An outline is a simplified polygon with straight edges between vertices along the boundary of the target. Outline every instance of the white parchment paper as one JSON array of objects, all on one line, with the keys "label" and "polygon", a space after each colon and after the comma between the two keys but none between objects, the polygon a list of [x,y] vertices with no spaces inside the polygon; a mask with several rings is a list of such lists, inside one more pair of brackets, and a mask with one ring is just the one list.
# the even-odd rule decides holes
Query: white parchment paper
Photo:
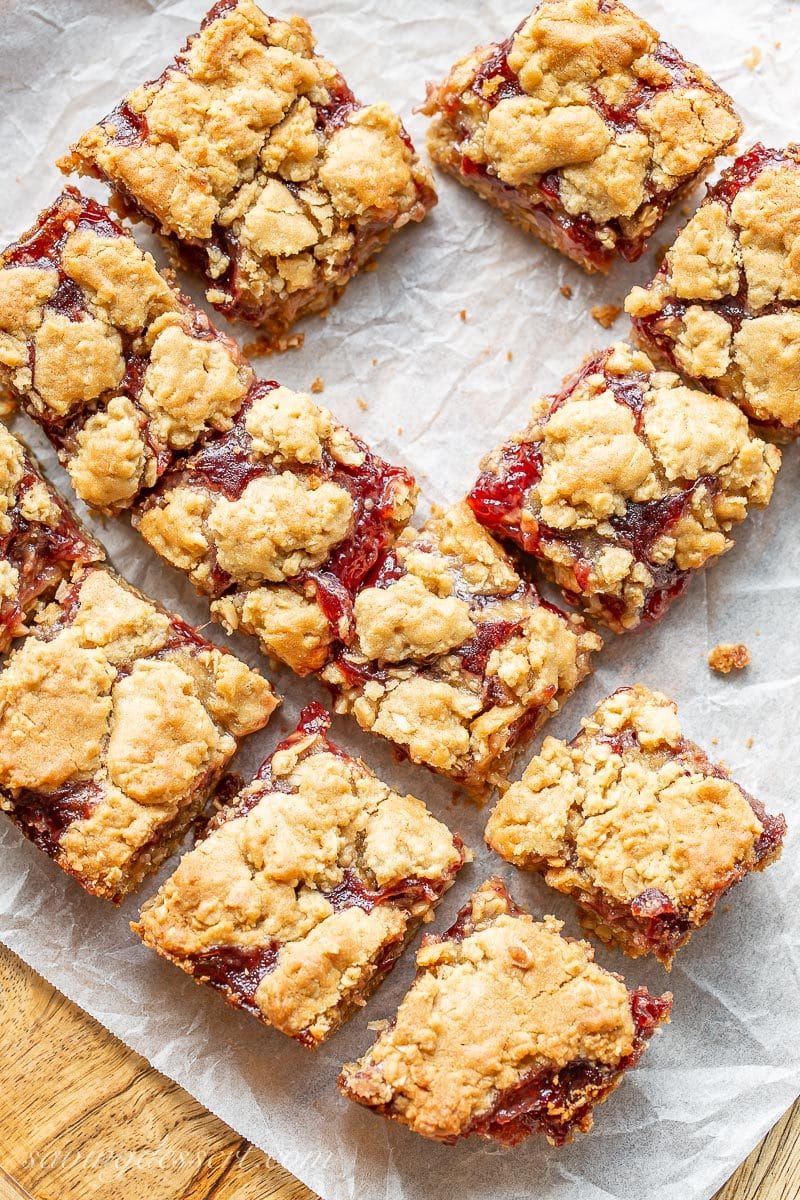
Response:
[{"label": "white parchment paper", "polygon": [[[660,626],[607,644],[594,675],[549,728],[568,737],[596,701],[615,687],[640,679],[678,699],[687,731],[728,763],[744,786],[790,818],[790,840],[780,865],[738,887],[707,929],[682,952],[669,980],[660,968],[599,950],[598,959],[636,984],[675,992],[674,1024],[655,1039],[641,1066],[598,1114],[595,1132],[558,1152],[536,1138],[512,1152],[481,1143],[439,1148],[343,1100],[334,1086],[339,1067],[371,1042],[367,1021],[390,1015],[414,972],[410,954],[351,1024],[314,1055],[231,1008],[143,948],[128,927],[138,902],[114,909],[84,894],[6,822],[0,829],[0,937],[44,976],[155,1065],[328,1200],[513,1200],[534,1195],[549,1200],[694,1200],[709,1197],[800,1092],[798,872],[796,831],[800,828],[796,732],[800,702],[800,476],[797,447],[787,450],[773,505],[739,530],[736,549],[698,580]],[[404,232],[381,258],[379,269],[356,280],[329,319],[307,322],[305,348],[257,364],[262,373],[300,389],[322,375],[325,403],[389,459],[407,463],[420,478],[426,503],[457,500],[474,480],[480,455],[524,422],[531,398],[553,387],[591,349],[627,332],[624,317],[609,335],[588,315],[591,305],[621,301],[631,285],[651,277],[653,257],[597,281],[521,234],[457,184],[440,179],[440,205],[422,227]],[[0,7],[0,162],[0,237],[5,245],[61,187],[52,161],[83,128],[110,109],[125,89],[158,72],[202,15],[203,0],[5,0]],[[319,42],[363,99],[386,99],[400,109],[421,147],[425,122],[411,113],[425,87],[473,44],[507,34],[525,14],[526,1],[494,0],[302,0]],[[746,139],[780,143],[800,137],[800,20],[793,0],[637,0],[642,14],[732,92],[747,125]],[[436,928],[445,928],[471,888],[491,871],[504,874],[518,900],[537,914],[554,911],[578,934],[572,905],[481,849],[485,814],[453,798],[453,789],[420,769],[395,763],[388,748],[339,718],[332,733],[395,785],[419,793],[478,853],[440,909]],[[121,518],[98,528],[116,566],[131,580],[193,621],[204,622],[208,610],[177,573],[167,571]],[[321,691],[283,672],[275,680],[287,700],[267,731],[249,740],[237,765],[247,775],[292,725],[299,706]],[[754,663],[741,677],[717,678],[706,668],[706,653],[718,640],[748,642]],[[41,437],[22,419],[20,426],[66,494],[70,488]],[[232,646],[255,665],[260,659],[253,643],[235,638]]]}]

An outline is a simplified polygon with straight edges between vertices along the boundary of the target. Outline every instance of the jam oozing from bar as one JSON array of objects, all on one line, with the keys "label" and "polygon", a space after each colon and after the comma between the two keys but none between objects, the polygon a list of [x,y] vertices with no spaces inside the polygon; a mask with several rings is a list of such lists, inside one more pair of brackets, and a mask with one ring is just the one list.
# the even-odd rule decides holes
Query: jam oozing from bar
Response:
[{"label": "jam oozing from bar", "polygon": [[326,898],[336,912],[349,908],[356,907],[367,913],[384,904],[394,901],[403,907],[412,906],[421,901],[432,904],[440,897],[445,886],[445,880],[441,879],[436,887],[431,881],[408,877],[379,889],[370,888],[352,868],[347,868],[340,883],[326,894]]},{"label": "jam oozing from bar", "polygon": [[[297,476],[328,480],[347,491],[353,501],[350,533],[332,551],[323,566],[299,573],[288,582],[296,591],[315,596],[336,636],[347,641],[351,635],[353,598],[357,590],[379,561],[392,536],[391,514],[399,490],[414,488],[414,478],[403,468],[391,465],[375,455],[356,437],[352,438],[364,458],[360,464],[341,464],[324,449],[320,461],[310,464],[292,462],[289,469]],[[204,447],[183,462],[162,488],[184,484],[200,486],[234,501],[240,498],[250,483],[261,476],[279,473],[273,463],[252,454],[252,440],[246,428],[246,416],[256,399],[280,386],[274,381],[261,381],[253,385],[229,432],[210,437]],[[211,570],[212,594],[217,598],[235,587],[235,580],[214,561]],[[159,491],[149,503],[157,502]]]},{"label": "jam oozing from bar", "polygon": [[208,951],[190,955],[187,960],[195,977],[224,993],[229,1001],[252,1013],[260,1013],[255,998],[260,983],[275,967],[281,943],[273,940],[263,946],[253,947],[220,946]]},{"label": "jam oozing from bar", "polygon": [[57,857],[60,841],[67,829],[74,821],[88,818],[96,804],[102,799],[102,787],[93,781],[78,781],[67,783],[49,793],[24,789],[10,801],[9,814],[31,842],[51,857]]},{"label": "jam oozing from bar", "polygon": [[549,1069],[531,1071],[513,1087],[499,1093],[490,1109],[472,1122],[462,1135],[478,1134],[507,1146],[517,1145],[535,1131],[543,1132],[554,1145],[561,1146],[568,1142],[576,1131],[586,1132],[590,1127],[593,1108],[613,1091],[627,1071],[638,1063],[653,1032],[669,1018],[672,1000],[667,996],[655,997],[642,987],[629,994],[634,1028],[633,1049],[615,1066],[586,1060],[576,1061],[559,1070]]}]

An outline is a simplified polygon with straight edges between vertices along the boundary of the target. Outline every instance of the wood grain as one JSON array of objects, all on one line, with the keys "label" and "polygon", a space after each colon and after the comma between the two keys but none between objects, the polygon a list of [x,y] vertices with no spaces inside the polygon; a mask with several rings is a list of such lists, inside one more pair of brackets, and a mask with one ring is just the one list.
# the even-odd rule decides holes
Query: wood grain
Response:
[{"label": "wood grain", "polygon": [[[0,1200],[130,1200],[315,1200],[313,1193],[208,1112],[179,1087],[170,1082],[32,972],[14,955],[0,946]],[[800,1200],[800,1100],[720,1191],[715,1200]]]}]

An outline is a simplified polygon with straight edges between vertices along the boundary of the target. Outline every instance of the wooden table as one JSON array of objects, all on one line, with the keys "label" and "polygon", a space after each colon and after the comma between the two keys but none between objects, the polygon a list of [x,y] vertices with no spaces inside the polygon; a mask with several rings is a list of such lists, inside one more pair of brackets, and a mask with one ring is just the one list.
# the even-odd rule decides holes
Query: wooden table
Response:
[{"label": "wooden table", "polygon": [[[32,972],[17,956],[0,948],[0,1200],[170,1200],[314,1200],[313,1193],[209,1113],[178,1086],[170,1082]],[[800,1196],[800,1100],[721,1190],[715,1200],[798,1200]]]}]

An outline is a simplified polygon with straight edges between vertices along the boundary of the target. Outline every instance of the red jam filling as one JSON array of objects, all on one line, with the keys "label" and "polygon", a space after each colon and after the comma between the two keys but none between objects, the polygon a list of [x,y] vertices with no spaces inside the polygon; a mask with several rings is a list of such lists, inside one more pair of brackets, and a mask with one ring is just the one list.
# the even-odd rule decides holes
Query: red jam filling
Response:
[{"label": "red jam filling", "polygon": [[420,902],[434,903],[439,899],[446,880],[434,882],[428,880],[411,877],[403,879],[377,890],[369,888],[353,869],[347,868],[341,882],[325,895],[335,912],[355,907],[369,913],[379,906],[393,901],[403,907],[415,905]]},{"label": "red jam filling", "polygon": [[629,994],[634,1027],[634,1039],[632,1052],[614,1066],[580,1059],[558,1071],[544,1069],[532,1072],[513,1087],[499,1093],[491,1109],[471,1123],[463,1135],[477,1134],[508,1146],[517,1145],[536,1131],[543,1132],[554,1145],[560,1146],[569,1141],[575,1131],[587,1131],[590,1126],[592,1109],[612,1092],[626,1071],[634,1067],[641,1057],[647,1042],[657,1027],[668,1019],[671,1008],[670,998],[652,996],[644,987]]},{"label": "red jam filling", "polygon": [[102,788],[93,781],[82,782],[68,783],[49,793],[25,790],[13,799],[13,806],[10,815],[32,843],[51,857],[57,857],[61,838],[74,821],[88,818],[103,794]]},{"label": "red jam filling", "polygon": [[211,950],[187,956],[187,961],[193,968],[192,974],[212,987],[225,993],[229,1001],[258,1016],[260,1012],[255,1000],[256,993],[261,982],[275,967],[281,943],[273,940],[264,946],[248,948],[232,946],[219,946]]}]

